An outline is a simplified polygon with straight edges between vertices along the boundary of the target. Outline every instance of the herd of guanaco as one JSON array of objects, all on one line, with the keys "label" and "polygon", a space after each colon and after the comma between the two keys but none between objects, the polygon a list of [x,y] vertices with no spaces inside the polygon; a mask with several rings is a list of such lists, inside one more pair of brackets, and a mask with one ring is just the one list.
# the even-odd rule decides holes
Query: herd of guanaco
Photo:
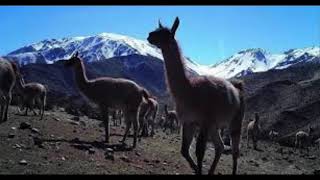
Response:
[{"label": "herd of guanaco", "polygon": [[[221,135],[223,129],[228,128],[230,134],[233,164],[232,173],[236,175],[240,151],[241,131],[245,115],[244,84],[243,81],[229,80],[212,76],[205,76],[187,77],[182,53],[175,36],[180,23],[178,16],[171,27],[164,27],[159,20],[159,27],[148,34],[148,42],[161,50],[164,61],[166,82],[176,110],[169,110],[166,104],[164,108],[165,113],[160,120],[164,131],[169,128],[173,132],[175,128],[182,131],[182,140],[181,153],[196,174],[202,174],[202,165],[208,141],[213,142],[215,149],[215,154],[213,162],[209,170],[209,175],[214,173],[224,148],[224,144]],[[86,70],[80,54],[76,52],[67,60],[62,60],[66,68],[73,68],[74,77],[79,90],[82,94],[98,106],[103,119],[105,131],[105,142],[109,143],[110,136],[109,123],[109,115],[111,115],[115,126],[119,125],[116,119],[124,119],[126,127],[121,142],[124,143],[132,126],[133,126],[133,141],[132,148],[136,148],[138,138],[144,134],[149,135],[149,127],[151,127],[151,137],[155,132],[156,119],[159,109],[159,103],[146,89],[135,82],[124,78],[101,77],[94,79],[87,79]],[[44,117],[48,87],[42,84],[34,82],[26,83],[17,66],[14,62],[0,58],[0,84],[1,122],[8,121],[8,110],[12,97],[12,91],[16,90],[20,97],[19,106],[19,113],[21,108],[25,109],[25,116],[31,109],[35,115],[34,107],[38,105],[39,109],[40,120]],[[247,127],[247,146],[252,139],[254,149],[257,149],[258,136],[261,130],[259,123],[259,116],[256,112],[255,119],[250,121]],[[314,131],[311,127],[308,132],[300,131],[296,133],[296,147],[300,147],[303,141],[309,138]],[[194,161],[189,152],[190,146],[196,133],[196,161]],[[278,138],[279,133],[273,130],[269,134],[271,139]]]}]

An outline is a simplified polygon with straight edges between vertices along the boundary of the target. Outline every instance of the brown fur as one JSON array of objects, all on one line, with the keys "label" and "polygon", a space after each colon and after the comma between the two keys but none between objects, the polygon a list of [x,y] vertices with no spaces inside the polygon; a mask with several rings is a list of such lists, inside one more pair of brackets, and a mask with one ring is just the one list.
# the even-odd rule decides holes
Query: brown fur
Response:
[{"label": "brown fur", "polygon": [[39,110],[40,120],[43,118],[46,104],[47,89],[43,84],[34,82],[29,83],[25,83],[23,77],[20,75],[18,75],[17,83],[16,83],[18,91],[19,91],[21,96],[21,100],[20,104],[22,107],[26,106],[25,109],[25,114],[26,116],[29,108],[33,111],[33,112],[36,116],[36,113],[33,108],[35,104],[35,103],[39,106]]},{"label": "brown fur", "polygon": [[308,132],[302,131],[298,131],[295,136],[295,147],[294,149],[295,151],[298,147],[300,150],[300,152],[302,148],[307,148],[305,149],[309,150],[308,147],[308,146],[312,140],[313,136],[313,134],[312,134],[314,130],[310,127],[309,126]]},{"label": "brown fur", "polygon": [[154,133],[156,117],[158,112],[159,105],[155,98],[148,98],[149,109],[146,115],[147,121],[146,121],[147,123],[147,127],[151,126],[151,136],[152,136],[156,133]]},{"label": "brown fur", "polygon": [[273,130],[272,129],[269,133],[269,139],[273,141],[274,140],[275,140],[279,137],[279,133],[277,131]]},{"label": "brown fur", "polygon": [[315,140],[314,143],[317,149],[320,149],[320,138],[319,138]]},{"label": "brown fur", "polygon": [[121,110],[113,110],[112,115],[113,125],[116,126],[121,126],[122,120],[122,115],[123,115]]},{"label": "brown fur", "polygon": [[256,151],[257,149],[257,145],[259,138],[261,130],[259,123],[259,117],[257,113],[255,115],[255,119],[250,121],[247,127],[247,147],[249,147],[249,140],[251,139],[253,143],[253,147]]},{"label": "brown fur", "polygon": [[76,82],[81,93],[87,97],[90,100],[99,106],[101,112],[104,119],[106,135],[105,134],[105,139],[108,144],[109,140],[109,119],[108,112],[109,108],[118,109],[122,109],[125,117],[126,128],[125,133],[121,141],[124,143],[128,134],[131,125],[133,125],[134,131],[134,135],[133,148],[135,148],[137,140],[139,123],[138,118],[139,107],[142,101],[145,101],[145,99],[149,98],[149,93],[133,81],[121,78],[102,77],[90,80],[87,79],[84,65],[81,59],[77,56],[78,54],[77,52],[76,55],[72,56],[69,60],[64,63],[66,67],[72,66],[74,70]]},{"label": "brown fur", "polygon": [[[213,174],[223,150],[223,143],[220,136],[219,129],[229,126],[231,134],[233,155],[233,174],[235,174],[237,169],[237,162],[239,155],[239,148],[242,123],[244,116],[244,111],[243,86],[239,84],[234,85],[229,81],[219,78],[211,76],[202,76],[191,79],[188,79],[185,72],[184,61],[177,42],[174,38],[177,29],[179,25],[179,20],[177,17],[171,29],[159,25],[159,28],[154,31],[149,33],[148,42],[154,45],[161,49],[164,58],[167,82],[171,94],[175,102],[178,118],[183,124],[183,136],[181,152],[190,165],[198,174],[202,174],[202,162],[206,148],[208,136],[210,136],[215,146],[215,158],[208,173]],[[196,145],[197,165],[190,156],[189,150],[197,126],[200,130]]]},{"label": "brown fur", "polygon": [[148,137],[148,129],[150,125],[151,127],[151,136],[154,136],[155,120],[158,110],[158,102],[154,99],[156,98],[148,98],[146,102],[142,103],[140,110],[140,115],[139,120],[140,126],[139,133],[142,132],[141,137],[144,131]]},{"label": "brown fur", "polygon": [[165,110],[165,123],[164,132],[165,132],[167,127],[169,127],[171,129],[171,133],[173,132],[175,125],[179,130],[179,123],[176,111],[173,110],[169,111],[168,112],[168,107],[166,104],[164,108]]},{"label": "brown fur", "polygon": [[16,75],[18,70],[16,64],[7,60],[3,58],[0,58],[0,107],[0,122],[3,122],[8,120],[8,108],[11,102],[12,98],[12,90],[15,84],[16,80]]}]

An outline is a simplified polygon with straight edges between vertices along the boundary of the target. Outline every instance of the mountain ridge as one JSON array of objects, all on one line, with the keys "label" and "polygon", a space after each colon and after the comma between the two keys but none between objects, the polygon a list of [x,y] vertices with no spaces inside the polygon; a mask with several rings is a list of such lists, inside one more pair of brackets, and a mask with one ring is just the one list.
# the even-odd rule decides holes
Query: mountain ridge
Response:
[{"label": "mountain ridge", "polygon": [[[36,43],[32,43],[8,53],[5,57],[13,60],[17,62],[21,65],[25,65],[31,63],[38,63],[51,64],[62,59],[68,59],[75,51],[79,51],[82,58],[87,62],[94,62],[112,58],[113,57],[125,56],[135,54],[154,57],[163,61],[163,58],[161,50],[150,44],[147,41],[134,38],[129,36],[111,33],[102,33],[92,36],[85,36],[46,39]],[[272,54],[261,48],[251,48],[239,51],[239,52],[213,65],[203,65],[199,64],[188,57],[184,57],[186,66],[189,70],[194,72],[199,75],[213,75],[225,78],[237,77],[256,72],[263,72],[272,69],[282,69],[301,62],[308,62],[320,57],[320,46],[312,46],[310,47],[290,49],[282,53]]]}]

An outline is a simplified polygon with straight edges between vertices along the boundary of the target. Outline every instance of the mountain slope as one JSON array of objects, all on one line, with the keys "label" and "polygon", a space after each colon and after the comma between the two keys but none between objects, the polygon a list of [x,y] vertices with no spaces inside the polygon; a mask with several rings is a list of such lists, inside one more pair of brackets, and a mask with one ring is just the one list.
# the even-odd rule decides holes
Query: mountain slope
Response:
[{"label": "mountain slope", "polygon": [[309,62],[320,58],[320,47],[310,47],[308,48],[298,49],[294,49],[287,51],[282,54],[273,54],[269,53],[262,49],[258,48],[241,51],[227,59],[218,64],[203,69],[203,71],[199,74],[208,74],[226,78],[236,77],[245,75],[250,74],[254,72],[262,72],[267,71],[271,69],[283,69],[298,63]]},{"label": "mountain slope", "polygon": [[[44,40],[40,42],[31,44],[18,49],[8,54],[6,58],[16,61],[21,65],[24,65],[32,63],[47,64],[51,64],[62,59],[68,59],[75,51],[79,51],[80,55],[85,61],[90,63],[107,59],[114,57],[126,56],[135,54],[144,56],[157,58],[163,60],[161,50],[150,44],[146,41],[141,40],[127,36],[109,33],[102,33],[94,36],[78,37]],[[187,69],[193,73],[203,75],[212,75],[227,78],[237,77],[257,72],[263,72],[272,69],[282,69],[298,63],[313,61],[320,58],[320,47],[316,47],[312,47],[297,49],[292,49],[280,54],[272,54],[260,48],[254,48],[241,51],[215,65],[210,66],[200,65],[189,58],[185,56],[185,62]]]},{"label": "mountain slope", "polygon": [[[51,64],[59,60],[64,59],[68,59],[75,51],[79,51],[79,53],[83,59],[87,62],[94,62],[103,60],[115,57],[127,56],[135,54],[144,56],[157,58],[163,60],[163,57],[160,49],[159,49],[145,41],[122,35],[109,33],[102,33],[95,36],[76,37],[57,39],[44,40],[40,42],[31,44],[18,49],[8,54],[5,58],[11,59],[17,62],[21,65],[24,65],[32,63],[38,63]],[[197,65],[189,58],[185,58],[185,62],[187,66],[190,71],[196,72]]]}]

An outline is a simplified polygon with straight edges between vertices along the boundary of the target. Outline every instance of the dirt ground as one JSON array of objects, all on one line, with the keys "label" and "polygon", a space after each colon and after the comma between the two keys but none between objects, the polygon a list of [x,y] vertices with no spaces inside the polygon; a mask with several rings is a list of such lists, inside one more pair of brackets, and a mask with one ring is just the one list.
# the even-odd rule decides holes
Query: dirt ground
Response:
[{"label": "dirt ground", "polygon": [[[180,154],[181,137],[178,133],[172,134],[166,134],[159,130],[156,131],[156,136],[144,138],[137,144],[137,149],[124,148],[120,145],[119,141],[124,132],[124,124],[120,127],[110,126],[111,132],[111,143],[107,145],[104,142],[104,128],[98,125],[102,122],[82,117],[78,120],[61,110],[53,111],[47,111],[43,120],[39,120],[39,116],[33,116],[31,112],[29,116],[18,115],[16,107],[10,107],[9,121],[0,124],[0,174],[177,174],[193,174],[185,159]],[[241,155],[238,165],[238,174],[317,174],[320,170],[320,149],[313,148],[309,151],[295,152],[289,147],[283,147],[273,142],[259,142],[260,152],[252,149],[247,149],[245,139],[243,139],[241,146]],[[223,154],[218,165],[215,174],[230,174],[232,169],[232,156],[227,154]],[[204,173],[206,174],[214,158],[214,149],[212,145],[208,143],[208,148],[206,152],[204,166]],[[22,122],[29,123],[31,127],[24,129],[19,129]],[[132,143],[132,136],[127,138],[126,144],[130,147]],[[194,154],[195,143],[192,143],[191,153]]]}]

